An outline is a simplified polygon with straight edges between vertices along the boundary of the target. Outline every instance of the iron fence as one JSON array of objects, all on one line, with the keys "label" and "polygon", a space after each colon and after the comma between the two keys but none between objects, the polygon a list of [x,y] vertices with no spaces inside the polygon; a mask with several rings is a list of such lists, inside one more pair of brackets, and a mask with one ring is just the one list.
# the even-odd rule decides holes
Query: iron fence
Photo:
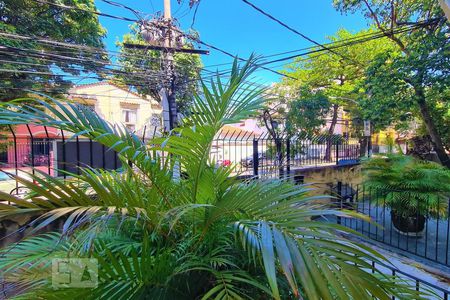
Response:
[{"label": "iron fence", "polygon": [[412,216],[402,216],[390,207],[388,199],[389,194],[401,192],[373,189],[363,184],[352,185],[339,182],[332,186],[331,194],[337,196],[339,200],[337,204],[340,208],[352,210],[370,217],[371,221],[354,218],[344,218],[336,217],[335,221],[356,231],[374,240],[414,255],[422,257],[444,265],[450,266],[450,203],[448,197],[435,202],[437,196],[429,196],[425,201],[417,199],[417,206],[421,204],[423,212],[416,211]]},{"label": "iron fence", "polygon": [[[211,145],[210,158],[217,165],[228,166],[234,169],[234,175],[268,177],[282,177],[294,170],[302,168],[352,163],[356,163],[360,156],[360,147],[357,140],[335,136],[310,136],[280,137],[274,138],[267,134],[256,135],[250,132],[240,133],[220,132]],[[79,136],[73,138],[72,134],[52,128],[27,126],[21,130],[10,128],[10,131],[2,135],[0,141],[0,171],[25,176],[27,172],[34,174],[37,170],[53,176],[61,176],[65,178],[67,172],[78,174],[83,166],[106,169],[119,169],[122,164],[116,152],[92,140]],[[0,176],[0,189],[5,190],[1,180],[6,180],[5,176]],[[143,134],[142,140],[149,138]]]},{"label": "iron fence", "polygon": [[210,157],[217,165],[228,166],[233,166],[236,174],[243,176],[256,176],[283,177],[287,174],[296,169],[302,169],[312,167],[349,164],[357,163],[361,155],[361,148],[358,140],[347,138],[340,136],[322,136],[318,135],[312,136],[307,135],[288,137],[273,137],[268,134],[264,134],[257,136],[250,133],[223,133],[219,133],[212,146]]},{"label": "iron fence", "polygon": [[[398,279],[403,283],[415,287],[416,292],[424,292],[424,298],[429,299],[449,300],[450,291],[442,287],[427,281],[397,268],[396,267],[381,263],[372,261],[371,264],[372,267],[370,271],[375,274],[375,269],[384,274],[390,275]],[[396,300],[396,296],[392,296],[391,300]]]}]

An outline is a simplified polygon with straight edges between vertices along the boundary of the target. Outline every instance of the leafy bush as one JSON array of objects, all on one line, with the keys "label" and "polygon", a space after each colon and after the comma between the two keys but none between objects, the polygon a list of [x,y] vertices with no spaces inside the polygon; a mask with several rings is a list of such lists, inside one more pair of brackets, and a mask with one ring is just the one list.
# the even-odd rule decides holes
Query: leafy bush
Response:
[{"label": "leafy bush", "polygon": [[[266,299],[270,297],[277,299],[363,299],[399,297],[418,299],[417,291],[375,269],[373,275],[370,261],[385,262],[383,258],[368,247],[350,242],[335,233],[347,229],[334,224],[312,221],[312,217],[324,215],[358,216],[350,212],[333,211],[314,201],[320,197],[308,197],[310,188],[276,180],[254,180],[243,182],[232,176],[232,167],[214,167],[209,160],[210,148],[215,136],[222,126],[254,115],[261,106],[263,91],[245,83],[255,66],[252,60],[241,68],[235,63],[229,80],[225,85],[218,77],[209,89],[204,83],[200,95],[195,96],[191,119],[187,123],[193,126],[176,129],[170,136],[153,140],[146,145],[134,134],[106,122],[89,110],[80,110],[55,100],[42,103],[50,113],[11,103],[0,108],[0,123],[7,124],[31,123],[50,126],[88,137],[118,152],[124,167],[123,172],[81,168],[79,175],[71,173],[72,179],[65,181],[42,174],[32,177],[32,181],[16,178],[33,191],[25,202],[7,194],[0,195],[12,205],[0,204],[0,216],[8,216],[32,211],[44,213],[33,225],[36,231],[65,216],[63,231],[28,238],[2,251],[0,262],[4,280],[23,293],[17,298],[62,299]],[[52,289],[49,277],[52,257],[94,257],[99,261],[99,286],[94,289]],[[167,152],[166,160],[161,160],[160,151]]]},{"label": "leafy bush", "polygon": [[436,163],[417,159],[411,156],[401,155],[389,155],[385,157],[374,157],[366,161],[363,166],[363,170],[365,174],[365,184],[371,189],[376,190],[378,195],[383,195],[386,205],[398,214],[405,216],[426,215],[429,213],[431,217],[446,216],[448,205],[448,198],[450,194],[450,170]]}]

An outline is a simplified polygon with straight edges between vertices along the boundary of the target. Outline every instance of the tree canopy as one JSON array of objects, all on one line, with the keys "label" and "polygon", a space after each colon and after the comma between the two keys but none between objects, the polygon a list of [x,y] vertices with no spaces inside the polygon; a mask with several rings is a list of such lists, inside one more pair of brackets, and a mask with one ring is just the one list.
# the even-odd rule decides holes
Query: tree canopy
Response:
[{"label": "tree canopy", "polygon": [[[395,51],[393,43],[386,39],[377,39],[369,40],[363,43],[357,43],[351,42],[375,34],[375,30],[371,29],[353,33],[342,28],[334,35],[328,38],[336,48],[331,52],[314,53],[307,56],[295,59],[293,63],[286,66],[284,72],[287,76],[279,86],[281,90],[287,92],[293,101],[318,101],[314,106],[324,112],[330,104],[333,106],[330,130],[332,134],[337,118],[338,107],[344,107],[351,112],[353,117],[359,119],[367,118],[368,113],[361,109],[360,102],[367,97],[363,85],[366,73],[366,69],[378,55],[387,51]],[[313,109],[308,103],[290,105],[294,109],[305,105]],[[320,93],[319,97],[309,97],[304,95]],[[330,101],[320,101],[326,96]],[[300,118],[291,119],[291,121],[297,120],[301,122]],[[317,105],[324,105],[321,109]]]},{"label": "tree canopy", "polygon": [[288,110],[286,120],[286,128],[289,133],[298,133],[317,134],[320,129],[321,128],[326,125],[326,118],[330,111],[331,104],[329,98],[320,93],[303,96],[296,101],[291,101],[288,106]]},{"label": "tree canopy", "polygon": [[[389,51],[378,57],[367,71],[367,87],[370,98],[366,106],[372,106],[376,108],[373,112],[386,112],[376,121],[388,123],[394,119],[398,119],[400,114],[410,113],[411,116],[419,116],[432,140],[437,154],[443,164],[450,168],[450,161],[448,156],[445,152],[445,141],[442,137],[448,130],[448,109],[439,109],[449,100],[445,98],[450,87],[449,73],[450,69],[450,46],[448,36],[450,32],[449,27],[443,12],[437,2],[432,0],[391,1],[361,0],[334,0],[335,7],[340,11],[346,13],[361,11],[372,23],[376,28],[384,33],[396,46],[396,51]],[[411,29],[401,33],[393,34],[394,30],[410,25]]]},{"label": "tree canopy", "polygon": [[[0,35],[0,43],[1,69],[6,70],[1,72],[0,100],[6,100],[24,96],[28,90],[36,90],[51,94],[64,93],[71,84],[70,80],[63,78],[60,74],[68,74],[76,76],[85,73],[95,73],[101,76],[100,71],[108,61],[108,57],[103,50],[104,45],[102,40],[107,31],[100,25],[97,15],[86,11],[96,11],[94,0],[72,0],[66,4],[84,10],[69,9],[45,3],[28,0],[0,1],[0,30],[4,35]],[[57,45],[42,40],[62,42],[80,46],[89,46],[85,48]],[[32,38],[24,40],[23,36]]]}]

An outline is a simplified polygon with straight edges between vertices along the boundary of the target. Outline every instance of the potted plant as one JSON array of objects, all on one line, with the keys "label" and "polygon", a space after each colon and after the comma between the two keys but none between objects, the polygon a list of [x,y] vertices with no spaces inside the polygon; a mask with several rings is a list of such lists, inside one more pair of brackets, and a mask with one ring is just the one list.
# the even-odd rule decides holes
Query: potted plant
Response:
[{"label": "potted plant", "polygon": [[383,203],[391,209],[391,217],[394,228],[401,233],[413,236],[419,236],[425,227],[425,223],[427,218],[447,217],[448,201],[448,197],[450,194],[450,170],[436,163],[422,160],[411,156],[393,154],[382,157],[375,157],[368,160],[363,164],[364,180],[367,187],[371,190],[376,192],[377,198],[383,198]]}]

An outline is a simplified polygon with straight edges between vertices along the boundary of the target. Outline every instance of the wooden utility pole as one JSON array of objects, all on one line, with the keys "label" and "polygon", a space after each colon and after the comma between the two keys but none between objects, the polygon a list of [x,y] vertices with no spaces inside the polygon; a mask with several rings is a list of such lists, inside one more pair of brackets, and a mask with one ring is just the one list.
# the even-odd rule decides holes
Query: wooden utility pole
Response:
[{"label": "wooden utility pole", "polygon": [[141,22],[141,35],[148,44],[138,44],[124,43],[124,47],[132,49],[140,49],[145,51],[150,50],[161,51],[162,61],[162,86],[159,92],[163,109],[164,132],[168,132],[178,126],[178,113],[176,101],[176,73],[174,59],[174,54],[178,52],[193,54],[209,54],[209,51],[184,47],[183,38],[185,34],[175,26],[171,14],[171,0],[164,0],[164,13],[163,18]]},{"label": "wooden utility pole", "polygon": [[171,18],[171,1],[169,0],[164,0],[164,18],[170,20]]},{"label": "wooden utility pole", "polygon": [[446,16],[448,21],[450,21],[450,0],[439,0],[440,5]]},{"label": "wooden utility pole", "polygon": [[172,38],[173,40],[171,9],[171,0],[164,0],[164,20],[169,26],[166,31],[164,43],[165,48],[163,51],[163,61],[164,71],[166,74],[168,80],[168,84],[162,88],[161,92],[162,100],[163,113],[164,129],[167,132],[177,127],[178,121],[178,114],[176,102],[175,89],[175,81],[174,58],[174,54],[172,50]]}]

